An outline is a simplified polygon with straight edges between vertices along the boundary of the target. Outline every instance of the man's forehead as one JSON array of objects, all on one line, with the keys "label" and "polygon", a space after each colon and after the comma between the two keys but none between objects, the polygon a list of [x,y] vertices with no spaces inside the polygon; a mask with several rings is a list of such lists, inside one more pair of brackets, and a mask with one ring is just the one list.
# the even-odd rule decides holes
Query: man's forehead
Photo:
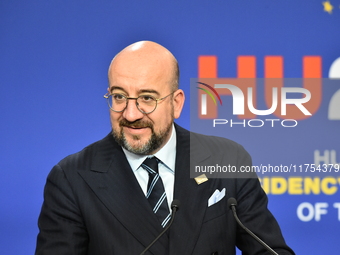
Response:
[{"label": "man's forehead", "polygon": [[130,61],[127,59],[116,59],[117,61],[111,65],[108,73],[110,85],[125,87],[130,86],[137,86],[141,88],[149,89],[153,88],[153,89],[167,85],[170,85],[173,79],[173,75],[172,66],[170,66],[170,63],[150,60],[151,61]]}]

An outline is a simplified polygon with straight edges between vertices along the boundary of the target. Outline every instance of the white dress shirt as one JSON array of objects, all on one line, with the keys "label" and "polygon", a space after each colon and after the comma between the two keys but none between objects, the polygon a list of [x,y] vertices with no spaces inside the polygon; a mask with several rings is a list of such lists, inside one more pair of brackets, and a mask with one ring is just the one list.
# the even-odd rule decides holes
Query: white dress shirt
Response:
[{"label": "white dress shirt", "polygon": [[[159,171],[160,176],[162,179],[167,197],[168,206],[170,211],[172,211],[170,207],[173,199],[174,183],[175,160],[176,158],[176,132],[173,124],[170,138],[166,144],[156,153],[153,155],[161,161],[158,165]],[[126,150],[127,149],[122,148],[130,165],[132,170],[144,193],[146,196],[149,177],[149,173],[140,166],[149,155],[137,155]]]}]

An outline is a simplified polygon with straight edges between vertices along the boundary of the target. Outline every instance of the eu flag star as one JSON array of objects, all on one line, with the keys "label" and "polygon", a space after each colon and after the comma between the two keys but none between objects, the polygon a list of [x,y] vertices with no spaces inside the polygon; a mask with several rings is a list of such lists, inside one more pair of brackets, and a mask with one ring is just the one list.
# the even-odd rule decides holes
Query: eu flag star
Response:
[{"label": "eu flag star", "polygon": [[324,1],[326,2],[322,2],[322,3],[324,7],[324,11],[330,13],[328,14],[332,14],[332,11],[334,7],[332,5],[329,1]]}]

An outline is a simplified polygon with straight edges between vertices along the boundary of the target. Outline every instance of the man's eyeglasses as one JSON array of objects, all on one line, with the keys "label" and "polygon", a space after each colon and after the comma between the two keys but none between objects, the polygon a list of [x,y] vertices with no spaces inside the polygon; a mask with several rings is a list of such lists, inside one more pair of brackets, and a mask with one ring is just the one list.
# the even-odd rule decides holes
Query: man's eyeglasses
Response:
[{"label": "man's eyeglasses", "polygon": [[118,93],[114,93],[110,94],[108,93],[104,95],[104,98],[106,98],[109,106],[111,110],[118,113],[123,111],[127,108],[128,100],[136,100],[136,105],[139,111],[145,114],[148,114],[153,112],[157,107],[159,101],[163,100],[174,93],[175,92],[173,92],[168,95],[162,98],[158,99],[150,95],[145,94],[135,98],[125,96],[125,95]]}]

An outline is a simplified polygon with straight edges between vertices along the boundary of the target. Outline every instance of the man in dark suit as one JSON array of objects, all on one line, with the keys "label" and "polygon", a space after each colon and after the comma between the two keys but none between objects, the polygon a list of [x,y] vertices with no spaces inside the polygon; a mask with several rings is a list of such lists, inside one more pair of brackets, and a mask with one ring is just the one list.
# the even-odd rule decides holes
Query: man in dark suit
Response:
[{"label": "man in dark suit", "polygon": [[[44,193],[44,201],[39,219],[39,233],[37,241],[36,255],[100,255],[119,254],[134,255],[139,254],[159,235],[169,222],[171,200],[178,199],[181,205],[172,226],[149,250],[146,254],[162,255],[184,255],[235,254],[236,245],[246,254],[269,254],[265,249],[236,224],[231,211],[227,204],[228,198],[233,197],[238,201],[238,213],[241,221],[280,254],[294,254],[292,250],[286,245],[277,222],[267,208],[267,198],[256,178],[190,178],[190,167],[197,165],[229,165],[239,167],[252,164],[250,156],[240,145],[227,139],[194,134],[174,124],[173,120],[179,117],[184,103],[184,92],[178,88],[178,65],[173,55],[162,46],[153,42],[143,41],[130,45],[115,56],[111,63],[108,74],[109,78],[108,92],[105,96],[109,101],[112,132],[103,139],[62,160],[53,168],[48,177]],[[157,206],[152,205],[153,197],[157,197]],[[149,164],[150,160],[156,162],[156,166]],[[161,211],[166,213],[162,216]]]}]

